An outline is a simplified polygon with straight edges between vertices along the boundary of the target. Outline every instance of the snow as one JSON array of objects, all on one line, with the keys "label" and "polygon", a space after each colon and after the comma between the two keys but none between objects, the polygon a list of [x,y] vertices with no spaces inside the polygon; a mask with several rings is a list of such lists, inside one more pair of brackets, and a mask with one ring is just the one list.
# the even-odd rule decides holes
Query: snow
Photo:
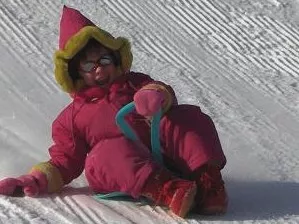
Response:
[{"label": "snow", "polygon": [[225,216],[215,217],[206,217],[191,215],[185,220],[172,216],[160,207],[153,208],[147,205],[125,201],[95,201],[90,195],[83,175],[59,194],[37,198],[24,198],[0,196],[0,223],[203,223],[299,223],[299,72],[299,0],[230,0],[224,1],[210,0],[194,1],[190,0],[182,1],[178,0],[126,1],[118,0],[35,1],[7,0],[0,3],[0,168],[0,178],[20,175],[26,173],[31,166],[48,158],[48,148],[51,144],[51,122],[62,108],[70,101],[69,97],[60,90],[54,81],[52,57],[57,45],[59,19],[63,3],[78,9],[98,25],[118,36],[126,36],[131,40],[134,54],[133,70],[148,73],[156,79],[167,82],[175,88],[180,102],[199,105],[203,111],[212,117],[218,130],[223,147],[228,159],[228,163],[223,172],[230,199],[229,211]]}]

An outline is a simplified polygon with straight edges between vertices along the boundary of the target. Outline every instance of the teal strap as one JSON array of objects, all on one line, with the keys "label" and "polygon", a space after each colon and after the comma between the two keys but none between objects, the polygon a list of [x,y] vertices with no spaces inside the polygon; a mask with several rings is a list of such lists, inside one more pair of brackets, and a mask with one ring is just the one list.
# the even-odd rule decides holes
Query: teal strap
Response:
[{"label": "teal strap", "polygon": [[134,102],[131,102],[120,109],[117,114],[115,120],[116,120],[116,124],[118,125],[125,136],[133,141],[137,141],[139,140],[136,134],[132,128],[129,125],[126,121],[125,118],[126,115],[134,111],[135,109],[135,107]]},{"label": "teal strap", "polygon": [[109,199],[115,197],[127,197],[128,195],[128,194],[121,192],[110,192],[112,193],[102,194],[96,194],[93,196],[97,199]]},{"label": "teal strap", "polygon": [[151,144],[153,157],[158,163],[163,164],[163,160],[161,151],[160,140],[160,122],[162,114],[161,108],[153,117],[151,123]]}]

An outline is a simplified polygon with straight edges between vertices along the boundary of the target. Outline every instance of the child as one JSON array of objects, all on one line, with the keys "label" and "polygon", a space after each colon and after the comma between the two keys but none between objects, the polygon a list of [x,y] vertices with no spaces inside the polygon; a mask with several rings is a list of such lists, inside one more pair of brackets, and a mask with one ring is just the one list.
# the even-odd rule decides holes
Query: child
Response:
[{"label": "child", "polygon": [[[61,112],[53,123],[52,130],[54,143],[49,150],[51,160],[35,165],[28,174],[15,178],[6,178],[0,182],[0,194],[9,195],[15,194],[17,189],[21,188],[26,196],[33,196],[43,193],[56,192],[76,178],[85,170],[85,174],[91,189],[97,193],[107,193],[117,191],[125,192],[135,198],[144,196],[152,200],[159,205],[167,206],[175,214],[184,218],[192,208],[195,213],[210,215],[225,213],[227,208],[227,197],[220,171],[224,166],[226,162],[214,124],[208,116],[202,113],[199,107],[191,105],[178,105],[175,95],[171,87],[161,82],[155,81],[147,75],[130,71],[132,56],[128,40],[124,38],[115,38],[105,31],[97,27],[77,10],[64,6],[60,26],[59,50],[55,53],[55,77],[58,83],[64,91],[70,94],[73,99],[71,103]],[[162,107],[163,115],[160,125],[160,140],[162,145],[164,166],[153,161],[150,150],[150,135],[148,118],[154,115]],[[128,116],[127,120],[136,132],[142,143],[131,142],[123,135],[115,123],[115,116],[119,109],[131,101],[135,101],[136,111]]]}]

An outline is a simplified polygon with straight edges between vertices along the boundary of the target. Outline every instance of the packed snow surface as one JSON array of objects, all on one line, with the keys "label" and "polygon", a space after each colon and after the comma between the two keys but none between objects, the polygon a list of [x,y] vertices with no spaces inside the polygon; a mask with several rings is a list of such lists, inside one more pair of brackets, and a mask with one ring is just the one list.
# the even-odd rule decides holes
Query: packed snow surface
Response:
[{"label": "packed snow surface", "polygon": [[213,0],[187,1],[175,0],[141,0],[135,1],[109,0],[43,1],[1,0],[0,6],[0,179],[17,176],[26,173],[32,165],[48,159],[48,148],[51,144],[51,123],[62,108],[70,102],[70,98],[60,90],[54,79],[53,52],[57,49],[59,22],[63,4],[77,8],[98,25],[117,36],[125,36],[131,40],[134,59],[132,70],[150,74],[153,78],[166,82],[174,87],[180,102],[197,105],[214,120],[228,161],[223,173],[230,199],[229,209],[226,215],[217,217],[206,217],[191,215],[185,220],[169,215],[165,209],[128,201],[95,201],[89,192],[83,175],[68,186],[61,193],[39,198],[0,196],[0,223],[144,223],[237,223],[299,223],[299,24],[299,2],[292,0],[229,0],[225,1]]}]

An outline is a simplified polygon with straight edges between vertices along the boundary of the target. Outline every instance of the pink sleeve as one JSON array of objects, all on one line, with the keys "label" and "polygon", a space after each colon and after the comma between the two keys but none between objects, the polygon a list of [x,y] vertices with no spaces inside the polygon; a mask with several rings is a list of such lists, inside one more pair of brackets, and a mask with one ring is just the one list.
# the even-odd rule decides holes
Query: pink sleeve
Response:
[{"label": "pink sleeve", "polygon": [[144,86],[152,82],[154,82],[154,80],[148,75],[142,73],[130,72],[129,77],[130,82],[136,90],[138,90]]},{"label": "pink sleeve", "polygon": [[54,144],[50,147],[49,151],[51,158],[49,162],[53,165],[59,170],[65,185],[70,182],[77,177],[83,172],[84,168],[85,161],[87,154],[87,149],[88,147],[85,141],[76,134],[73,129],[73,122],[72,111],[67,109],[59,115],[52,125],[52,137]]}]

